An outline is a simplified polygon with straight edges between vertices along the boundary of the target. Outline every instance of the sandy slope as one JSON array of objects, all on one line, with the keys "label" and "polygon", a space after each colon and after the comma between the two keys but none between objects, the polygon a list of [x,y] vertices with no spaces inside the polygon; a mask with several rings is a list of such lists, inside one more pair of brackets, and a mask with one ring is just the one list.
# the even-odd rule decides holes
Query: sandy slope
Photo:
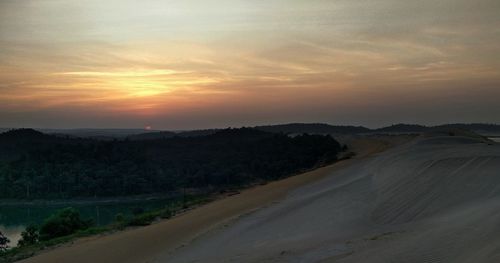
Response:
[{"label": "sandy slope", "polygon": [[174,253],[161,255],[154,262],[469,262],[500,262],[500,144],[490,145],[481,139],[464,136],[434,136],[420,138],[412,143],[404,145],[333,172],[328,176],[316,182],[299,188],[292,192],[282,201],[236,219],[232,223],[206,233]]},{"label": "sandy slope", "polygon": [[20,262],[45,262],[49,263],[68,262],[74,263],[101,262],[169,262],[173,252],[182,251],[184,246],[202,234],[224,226],[229,222],[238,218],[266,205],[271,205],[274,201],[283,199],[292,190],[298,187],[318,180],[338,170],[356,163],[361,159],[367,156],[384,150],[393,146],[409,140],[408,137],[375,137],[371,138],[354,139],[347,142],[359,153],[357,157],[349,161],[345,161],[310,172],[244,191],[239,195],[233,196],[217,201],[196,209],[170,220],[160,222],[151,226],[129,230],[107,236],[90,238],[78,240],[73,244],[64,246],[41,254]]}]

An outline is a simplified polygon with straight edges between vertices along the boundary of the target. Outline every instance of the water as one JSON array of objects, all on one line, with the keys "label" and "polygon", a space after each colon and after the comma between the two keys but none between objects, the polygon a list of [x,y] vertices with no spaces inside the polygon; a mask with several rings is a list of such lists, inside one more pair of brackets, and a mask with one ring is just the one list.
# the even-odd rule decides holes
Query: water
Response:
[{"label": "water", "polygon": [[2,204],[0,200],[0,231],[12,241],[8,244],[12,247],[16,246],[19,239],[26,226],[30,224],[35,224],[39,225],[49,216],[61,208],[72,207],[79,210],[83,219],[92,219],[98,225],[104,225],[112,223],[117,213],[121,213],[127,216],[131,215],[134,208],[140,208],[146,211],[165,207],[171,203],[173,199],[162,199],[160,200],[149,200],[131,201],[115,203],[77,203],[55,204]]}]

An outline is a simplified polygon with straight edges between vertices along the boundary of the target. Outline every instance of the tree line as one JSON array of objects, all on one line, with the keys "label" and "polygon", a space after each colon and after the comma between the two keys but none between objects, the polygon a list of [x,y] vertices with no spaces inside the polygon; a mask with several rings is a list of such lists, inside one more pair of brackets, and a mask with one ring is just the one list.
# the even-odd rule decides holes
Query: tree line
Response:
[{"label": "tree line", "polygon": [[281,178],[309,169],[323,163],[330,163],[336,160],[337,153],[343,148],[335,139],[328,135],[310,135],[304,134],[292,137],[281,133],[271,133],[249,128],[227,129],[205,136],[164,138],[138,141],[130,140],[105,141],[49,135],[29,129],[13,130],[0,134],[0,198],[25,199],[46,199],[125,196],[145,194],[163,194],[177,192],[187,189],[196,189],[206,191],[218,191]]}]

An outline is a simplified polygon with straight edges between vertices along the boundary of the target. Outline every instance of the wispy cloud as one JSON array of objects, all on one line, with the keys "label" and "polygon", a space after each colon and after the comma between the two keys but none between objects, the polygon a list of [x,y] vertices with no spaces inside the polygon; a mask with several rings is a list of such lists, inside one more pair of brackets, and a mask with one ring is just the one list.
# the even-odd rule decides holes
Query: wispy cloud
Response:
[{"label": "wispy cloud", "polygon": [[[43,112],[55,118],[69,112],[80,117],[82,126],[92,126],[92,116],[97,114],[108,120],[105,124],[133,125],[143,119],[164,123],[158,126],[170,127],[176,122],[180,128],[200,127],[201,123],[215,125],[250,122],[283,121],[313,121],[379,123],[382,115],[387,123],[423,118],[429,109],[456,109],[454,115],[430,117],[447,119],[461,112],[466,117],[466,108],[477,107],[476,120],[500,121],[492,112],[500,111],[490,100],[498,94],[500,83],[500,36],[496,33],[500,27],[499,1],[427,0],[414,2],[394,0],[370,1],[323,1],[287,0],[265,1],[226,0],[148,1],[70,1],[61,6],[61,1],[0,1],[0,108],[5,120],[8,113],[17,117],[0,125],[28,125],[36,119],[45,120],[48,126],[55,123],[34,113]],[[480,88],[480,94],[470,95]]]},{"label": "wispy cloud", "polygon": [[72,75],[76,76],[105,77],[142,77],[155,76],[170,75],[184,73],[190,73],[188,72],[179,72],[172,70],[155,69],[151,70],[146,70],[128,71],[106,72],[87,71],[73,72],[67,72],[53,73],[56,75]]}]

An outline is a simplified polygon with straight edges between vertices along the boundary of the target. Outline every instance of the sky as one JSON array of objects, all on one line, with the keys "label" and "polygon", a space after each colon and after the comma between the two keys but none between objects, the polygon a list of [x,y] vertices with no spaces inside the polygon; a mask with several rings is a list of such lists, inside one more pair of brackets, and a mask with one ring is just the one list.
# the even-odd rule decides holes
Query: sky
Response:
[{"label": "sky", "polygon": [[0,0],[0,127],[73,128],[123,128],[186,129],[247,126],[291,122],[319,122],[377,127],[404,122],[430,125],[443,123],[466,122],[500,123],[500,0],[424,0],[416,1],[394,0],[133,0]]}]

